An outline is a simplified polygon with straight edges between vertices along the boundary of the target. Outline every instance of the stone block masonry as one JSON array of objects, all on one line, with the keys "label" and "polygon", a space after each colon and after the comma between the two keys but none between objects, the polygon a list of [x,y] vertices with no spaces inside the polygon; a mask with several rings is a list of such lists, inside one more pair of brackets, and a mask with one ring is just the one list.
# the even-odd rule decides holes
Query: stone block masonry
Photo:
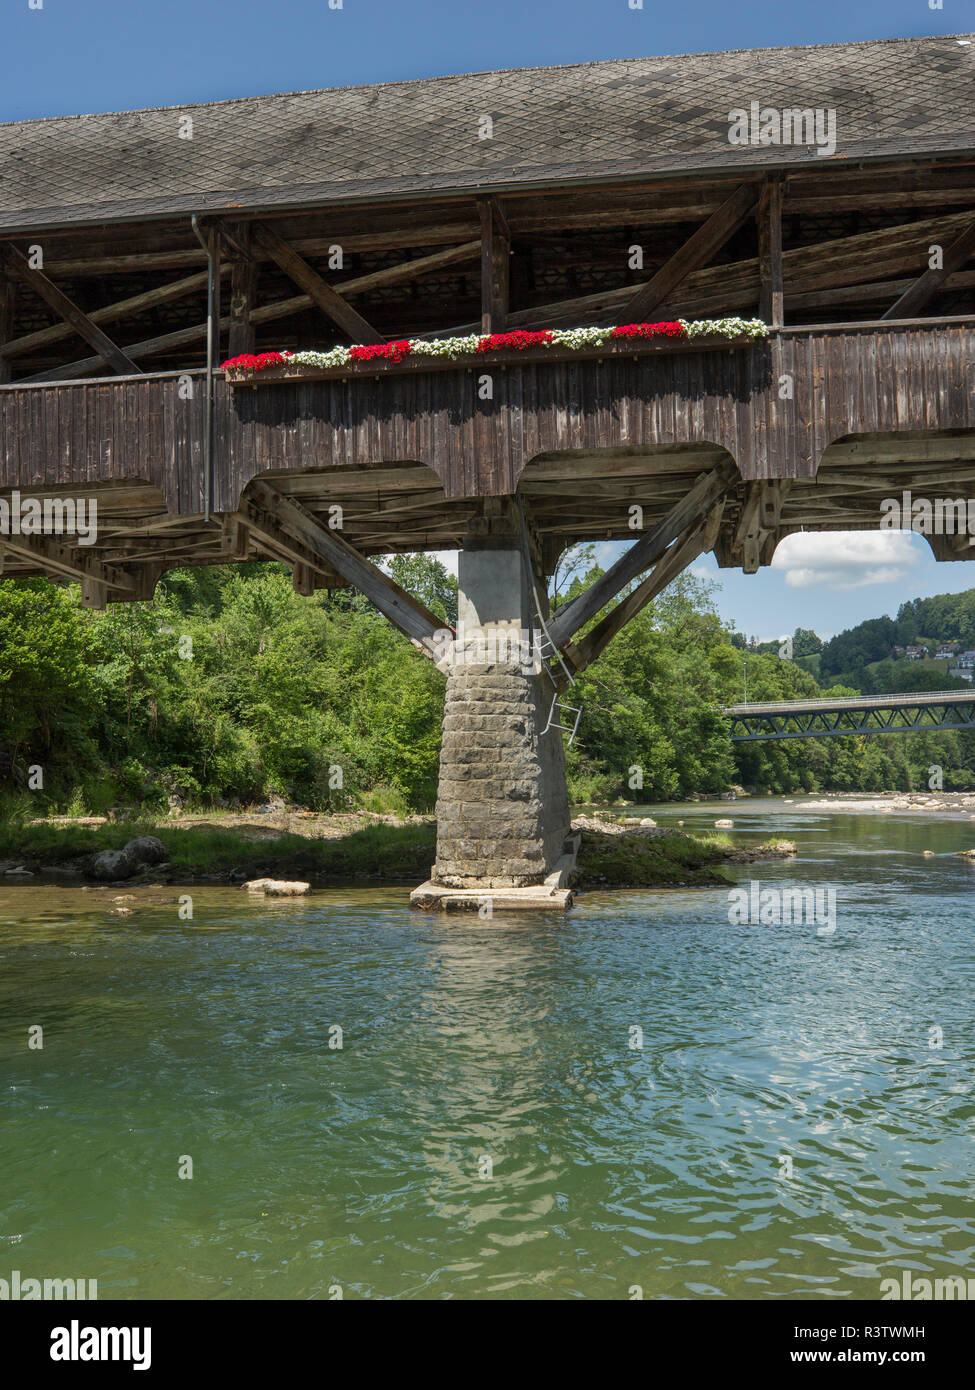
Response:
[{"label": "stone block masonry", "polygon": [[528,886],[541,883],[561,856],[570,827],[562,735],[555,727],[544,733],[552,697],[552,683],[546,675],[527,674],[519,664],[454,666],[447,679],[437,812],[437,861],[433,870],[433,882],[449,887],[485,889]]}]

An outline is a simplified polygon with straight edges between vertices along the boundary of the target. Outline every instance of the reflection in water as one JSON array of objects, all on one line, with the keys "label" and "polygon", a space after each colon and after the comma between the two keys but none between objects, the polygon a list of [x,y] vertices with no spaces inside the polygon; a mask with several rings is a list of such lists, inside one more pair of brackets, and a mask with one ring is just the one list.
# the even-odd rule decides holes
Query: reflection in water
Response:
[{"label": "reflection in water", "polygon": [[[4,1200],[0,1217],[0,1272],[97,1278],[102,1297],[311,1297],[341,1283],[347,1297],[624,1297],[634,1283],[649,1297],[876,1297],[886,1275],[973,1273],[973,867],[955,854],[975,841],[968,821],[830,816],[745,804],[731,810],[742,840],[780,832],[799,842],[798,860],[743,867],[742,880],[837,887],[837,933],[821,938],[812,927],[730,925],[725,890],[587,895],[568,917],[446,918],[409,913],[401,891],[343,890],[258,905],[230,889],[194,889],[194,921],[179,921],[175,893],[138,894],[131,918],[112,917],[112,892],[29,886],[0,891],[0,1111]],[[709,825],[725,807],[654,809],[656,819]],[[44,1026],[44,1050],[27,1049],[27,1029]],[[193,1156],[194,1179],[178,1179],[180,1155]],[[334,1024],[343,1028],[342,1050],[328,1046]]]},{"label": "reflection in water", "polygon": [[[461,1224],[478,1252],[477,1270],[484,1261],[490,1278],[490,1258],[499,1246],[513,1247],[542,1237],[537,1223],[555,1208],[564,1160],[536,1142],[552,1123],[542,1030],[550,1008],[541,997],[526,1007],[524,993],[533,978],[549,978],[557,968],[559,937],[552,920],[530,922],[518,916],[500,917],[489,924],[455,921],[441,925],[430,965],[433,980],[422,1001],[429,1025],[442,1039],[452,1064],[432,1077],[418,1104],[417,1122],[427,1128],[426,1161],[435,1176],[428,1189],[436,1214],[449,1224]],[[466,1258],[453,1267],[454,1276],[462,1280],[470,1266]],[[494,1291],[510,1286],[506,1271],[499,1285],[487,1284]]]}]

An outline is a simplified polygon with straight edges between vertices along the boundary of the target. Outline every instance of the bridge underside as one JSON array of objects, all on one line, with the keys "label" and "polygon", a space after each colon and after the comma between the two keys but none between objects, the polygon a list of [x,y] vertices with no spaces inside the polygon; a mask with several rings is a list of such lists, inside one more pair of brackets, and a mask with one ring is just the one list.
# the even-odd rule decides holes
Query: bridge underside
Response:
[{"label": "bridge underside", "polygon": [[[975,431],[855,436],[828,446],[816,478],[746,481],[736,476],[714,547],[719,564],[753,571],[768,563],[782,538],[796,532],[876,530],[886,522],[881,502],[910,493],[914,500],[975,497],[975,435]],[[517,490],[533,531],[552,562],[563,549],[578,541],[632,540],[664,519],[700,476],[730,461],[726,449],[693,445],[663,445],[656,448],[561,451],[538,455],[526,465]],[[251,511],[253,489],[245,488],[239,507],[223,512],[172,514],[157,486],[136,479],[27,485],[0,490],[0,499],[9,505],[13,496],[97,504],[97,536],[91,545],[76,546],[68,533],[59,541],[78,561],[150,570],[244,560],[295,560],[287,543],[256,524],[242,537],[238,524]],[[447,498],[438,476],[424,464],[405,462],[320,470],[275,471],[261,476],[278,493],[297,500],[325,527],[341,512],[341,532],[364,556],[461,548],[471,527],[484,512],[483,497]],[[70,568],[47,558],[43,545],[25,535],[0,537],[6,576],[70,577]],[[973,559],[968,534],[958,527],[956,534],[925,536],[939,560]],[[110,591],[112,601],[125,599],[125,592]]]}]

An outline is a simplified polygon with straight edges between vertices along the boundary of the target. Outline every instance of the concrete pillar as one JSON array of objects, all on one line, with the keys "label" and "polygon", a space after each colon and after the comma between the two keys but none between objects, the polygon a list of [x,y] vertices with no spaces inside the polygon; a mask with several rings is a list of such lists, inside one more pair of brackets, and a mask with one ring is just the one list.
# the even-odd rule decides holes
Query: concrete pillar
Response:
[{"label": "concrete pillar", "polygon": [[489,536],[473,537],[460,555],[458,637],[447,682],[437,813],[438,837],[433,883],[453,888],[480,889],[519,887],[542,883],[561,856],[570,827],[562,734],[553,728],[545,732],[554,690],[552,680],[542,671],[538,650],[540,641],[523,550],[509,526],[495,525]]}]

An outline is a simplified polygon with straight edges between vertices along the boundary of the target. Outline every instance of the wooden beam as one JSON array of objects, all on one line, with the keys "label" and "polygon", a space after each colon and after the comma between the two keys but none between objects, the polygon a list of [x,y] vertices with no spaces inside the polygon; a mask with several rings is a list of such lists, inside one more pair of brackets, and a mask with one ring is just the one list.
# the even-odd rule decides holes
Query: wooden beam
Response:
[{"label": "wooden beam", "polygon": [[283,272],[309,296],[317,307],[333,322],[339,325],[356,343],[374,344],[386,341],[338,292],[328,285],[308,263],[271,228],[259,223],[253,229],[254,242],[269,254]]},{"label": "wooden beam", "polygon": [[[335,468],[328,471],[329,493],[340,499],[361,494],[371,498],[385,492],[400,494],[427,489],[437,485],[440,481],[430,468],[424,465],[384,467],[364,464],[356,468]],[[288,495],[300,499],[303,495],[321,501],[321,478],[313,475],[298,475],[288,481]]]},{"label": "wooden beam", "polygon": [[759,548],[761,537],[761,505],[762,483],[753,481],[746,484],[746,494],[732,542],[732,552],[741,554],[742,569],[745,574],[757,573],[759,566]]},{"label": "wooden beam", "polygon": [[[464,242],[478,235],[476,219],[410,227],[401,225],[394,230],[349,234],[337,231],[330,236],[291,237],[290,245],[304,257],[326,256],[332,244],[340,244],[345,251],[379,252]],[[188,268],[205,264],[206,256],[197,243],[184,249],[164,250],[112,254],[106,250],[86,256],[70,257],[53,256],[47,263],[50,274],[66,277],[80,277],[113,274],[137,274],[147,271]],[[255,258],[261,261],[271,260],[270,255],[258,251]]]},{"label": "wooden beam", "polygon": [[292,575],[293,589],[295,593],[304,596],[310,596],[315,592],[317,576],[310,566],[296,563],[293,568]]},{"label": "wooden beam", "polygon": [[[255,329],[251,319],[252,312],[256,306],[256,295],[258,264],[249,254],[249,230],[246,226],[230,229],[234,235],[235,251],[231,261],[230,304],[230,325],[228,347],[228,356],[232,357],[255,352]],[[241,249],[237,249],[237,243],[242,243]]]},{"label": "wooden beam", "polygon": [[[745,486],[745,494],[734,530],[730,535],[723,537],[720,548],[722,563],[740,564],[745,574],[757,573],[761,565],[769,563],[780,532],[782,509],[795,480],[778,479],[774,480],[751,480]],[[821,507],[821,496],[814,484],[810,491],[816,493],[814,506]]]},{"label": "wooden beam", "polygon": [[[480,253],[480,241],[473,241],[344,282],[338,288],[347,295],[408,281],[449,265],[475,260]],[[192,344],[205,339],[207,329],[206,322],[169,332],[127,347],[126,352],[134,360]],[[300,295],[252,309],[249,324],[255,326],[285,318],[313,306],[315,301],[310,295]],[[84,376],[100,367],[103,359],[97,356],[83,359],[24,378],[25,382],[65,380]],[[221,329],[233,329],[232,315],[224,315],[220,321]],[[205,287],[207,277],[204,273],[180,283],[186,284],[192,279]],[[107,315],[108,310],[100,310],[91,316]],[[221,266],[225,274],[230,267]]]},{"label": "wooden beam", "polygon": [[550,635],[556,646],[561,648],[589,621],[636,577],[658,561],[675,539],[691,524],[702,519],[734,485],[738,475],[734,465],[725,463],[701,476],[680,501],[647,535],[630,547],[610,569],[583,593],[558,609],[548,625]]},{"label": "wooden beam", "polygon": [[909,289],[882,315],[882,319],[899,319],[915,317],[941,288],[953,271],[959,270],[975,252],[975,221],[973,221],[943,250],[941,267],[937,269],[928,269],[916,279]]},{"label": "wooden beam", "polygon": [[504,331],[508,316],[510,234],[498,201],[494,198],[482,198],[477,200],[481,226],[481,332],[486,334]]},{"label": "wooden beam", "polygon": [[81,608],[104,611],[107,605],[108,593],[107,586],[101,581],[88,577],[83,577],[81,581]]},{"label": "wooden beam", "polygon": [[[480,255],[480,240],[469,242],[360,276],[337,284],[334,288],[345,298],[417,279],[426,274],[456,264],[475,260]],[[256,325],[291,315],[314,306],[314,301],[310,295],[300,295],[255,309],[251,316],[251,322]]]},{"label": "wooden beam", "polygon": [[448,247],[443,250],[409,260],[339,283],[335,288],[344,296],[367,293],[374,289],[410,282],[427,274],[455,265],[475,261],[480,254],[481,244],[479,239]]},{"label": "wooden beam", "polygon": [[248,560],[250,553],[250,538],[249,527],[241,521],[238,515],[232,514],[221,519],[223,549],[236,560]]},{"label": "wooden beam", "polygon": [[[783,253],[783,273],[790,285],[790,304],[794,291],[811,291],[850,284],[863,276],[864,265],[882,267],[890,276],[916,267],[918,241],[952,235],[957,228],[969,225],[971,212],[961,212],[795,248]],[[757,304],[760,288],[758,258],[751,258],[727,264],[694,270],[665,308],[669,313],[687,316],[727,312]],[[509,313],[507,327],[552,327],[625,322],[632,313],[633,287],[627,286],[543,304]],[[478,332],[478,323],[470,322],[414,336],[426,338]]]},{"label": "wooden beam", "polygon": [[[366,595],[391,623],[418,645],[430,642],[447,626],[417,600],[366,559],[336,532],[322,527],[314,516],[294,499],[283,495],[266,482],[252,481],[247,491],[253,503],[244,503],[246,511],[252,506],[275,520],[283,532],[297,541],[305,549],[324,560],[348,582]],[[427,654],[432,655],[431,647],[423,647]]]},{"label": "wooden beam", "polygon": [[63,546],[46,538],[20,535],[4,535],[3,550],[28,562],[46,574],[79,582],[92,581],[106,589],[118,590],[123,593],[134,594],[138,587],[135,579],[120,569],[102,564],[90,553],[86,553],[87,548]]},{"label": "wooden beam", "polygon": [[706,265],[714,255],[744,223],[752,213],[758,198],[758,185],[744,184],[736,189],[678,251],[667,260],[646,285],[637,290],[625,305],[620,322],[640,321],[669,299],[689,273]]},{"label": "wooden beam", "polygon": [[42,271],[31,268],[27,259],[17,248],[7,245],[6,250],[6,265],[17,278],[28,286],[95,348],[96,352],[121,375],[139,374],[140,370],[135,364],[88,316],[54,285]]},{"label": "wooden beam", "polygon": [[[790,295],[790,310],[797,311],[811,309],[818,309],[848,304],[889,304],[892,296],[901,295],[915,283],[915,277],[848,285],[832,289],[816,290],[805,293]],[[946,277],[941,289],[957,290],[975,287],[975,271],[956,271]]]},{"label": "wooden beam", "polygon": [[9,346],[9,340],[13,331],[15,308],[15,285],[0,266],[0,384],[7,382],[11,379],[11,371],[3,351],[4,347]]},{"label": "wooden beam", "polygon": [[321,578],[326,587],[346,587],[346,583],[331,565],[285,531],[274,517],[264,512],[254,505],[243,500],[240,511],[223,517],[225,550],[236,559],[270,558],[290,566],[303,565]]},{"label": "wooden beam", "polygon": [[[205,340],[208,326],[204,323],[170,332],[127,347],[126,351],[135,360],[174,348]],[[79,378],[96,371],[103,365],[104,360],[100,355],[79,360],[21,378],[24,383],[49,382]],[[227,315],[220,320],[220,330],[229,328],[231,318]]]},{"label": "wooden beam", "polygon": [[[89,312],[91,322],[101,324],[143,312],[158,305],[176,300],[206,289],[207,273],[204,271]],[[59,323],[0,345],[0,360],[22,356],[71,336],[76,330],[69,323]],[[127,349],[127,355],[132,356],[132,349]]]},{"label": "wooden beam", "polygon": [[[665,178],[587,190],[505,195],[506,216],[516,237],[575,228],[646,227],[706,220],[734,185],[726,176],[717,175],[688,189],[686,182]],[[870,167],[846,170],[832,165],[821,173],[801,165],[788,174],[789,208],[805,216],[871,209],[938,208],[975,202],[972,160],[955,160],[951,164],[903,167],[890,171]],[[370,209],[368,231],[362,231],[363,217],[350,209],[328,213],[328,235],[322,233],[322,212],[263,214],[260,219],[278,227],[294,249],[309,260],[321,257],[337,242],[346,251],[382,251],[457,243],[479,235],[478,219],[464,216],[458,205],[433,205],[418,214],[405,208],[384,226],[386,215]],[[205,263],[200,247],[175,238],[184,230],[171,221],[148,224],[123,240],[116,229],[111,237],[89,234],[52,237],[45,268],[53,278],[138,273],[144,270],[195,268]],[[236,213],[241,222],[248,214]]]},{"label": "wooden beam", "polygon": [[690,528],[674,542],[644,581],[625,598],[599,623],[576,644],[569,642],[563,650],[564,660],[574,676],[594,662],[618,632],[664,588],[696,559],[712,549],[718,536],[725,503],[723,497],[715,505],[704,521]]},{"label": "wooden beam", "polygon": [[760,522],[763,530],[774,531],[780,524],[783,505],[793,484],[793,479],[773,479],[766,481],[762,491],[760,503]]},{"label": "wooden beam", "polygon": [[[417,279],[426,274],[456,264],[476,260],[480,253],[480,240],[453,247],[339,283],[335,288],[343,297],[360,294]],[[258,325],[295,314],[314,306],[314,301],[310,295],[304,294],[256,308],[251,315],[251,324]]]},{"label": "wooden beam", "polygon": [[759,263],[760,292],[759,305],[759,317],[773,328],[781,327],[784,321],[783,308],[782,218],[784,182],[782,176],[773,176],[764,180],[758,207]]}]

